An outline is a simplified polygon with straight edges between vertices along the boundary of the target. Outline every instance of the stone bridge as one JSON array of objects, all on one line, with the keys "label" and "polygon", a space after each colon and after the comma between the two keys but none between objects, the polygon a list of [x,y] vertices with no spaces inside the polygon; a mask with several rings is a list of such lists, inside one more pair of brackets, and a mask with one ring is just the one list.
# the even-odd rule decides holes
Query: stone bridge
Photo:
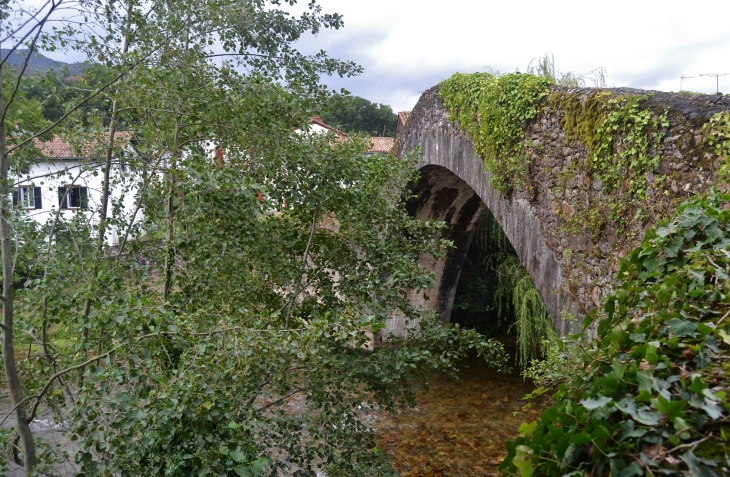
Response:
[{"label": "stone bridge", "polygon": [[[449,225],[447,236],[456,245],[442,261],[423,255],[420,262],[436,273],[436,288],[410,293],[411,302],[420,308],[437,312],[443,321],[449,321],[460,274],[478,219],[488,208],[501,226],[533,280],[560,335],[580,330],[580,320],[566,320],[566,311],[577,318],[599,304],[610,292],[620,259],[641,242],[646,228],[670,214],[688,196],[706,191],[714,182],[721,158],[715,157],[707,143],[704,125],[715,113],[730,110],[730,98],[711,95],[687,95],[627,89],[609,89],[552,87],[551,96],[579,98],[582,103],[603,90],[618,96],[651,94],[642,104],[656,115],[665,113],[669,122],[655,151],[661,158],[657,166],[645,173],[647,199],[637,200],[630,211],[636,220],[613,217],[602,218],[599,230],[567,228],[606,196],[599,181],[594,180],[586,166],[587,150],[583,144],[567,141],[564,126],[565,112],[559,103],[548,101],[541,114],[526,129],[529,182],[505,194],[493,187],[480,157],[476,154],[471,140],[458,124],[450,120],[435,86],[424,93],[396,138],[395,153],[401,157],[409,151],[420,150],[420,180],[412,187],[417,198],[409,204],[410,211],[416,218],[443,220]],[[394,318],[387,324],[385,332],[402,333],[407,325],[402,318]]]}]

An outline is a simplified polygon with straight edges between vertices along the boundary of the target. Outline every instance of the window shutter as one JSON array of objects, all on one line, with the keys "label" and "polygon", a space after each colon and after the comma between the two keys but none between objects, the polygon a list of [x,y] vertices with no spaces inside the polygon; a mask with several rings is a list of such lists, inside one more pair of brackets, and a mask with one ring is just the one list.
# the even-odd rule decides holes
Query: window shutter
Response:
[{"label": "window shutter", "polygon": [[66,194],[66,190],[67,190],[65,186],[59,186],[58,189],[59,206],[62,210],[67,208],[66,203],[67,205]]},{"label": "window shutter", "polygon": [[79,196],[79,207],[84,209],[88,209],[88,191],[87,187],[80,187],[78,188]]},{"label": "window shutter", "polygon": [[34,195],[35,209],[42,209],[42,198],[41,187],[34,187],[33,192],[34,190]]},{"label": "window shutter", "polygon": [[19,191],[17,188],[12,191],[12,201],[13,205],[17,205],[17,204],[19,200]]}]

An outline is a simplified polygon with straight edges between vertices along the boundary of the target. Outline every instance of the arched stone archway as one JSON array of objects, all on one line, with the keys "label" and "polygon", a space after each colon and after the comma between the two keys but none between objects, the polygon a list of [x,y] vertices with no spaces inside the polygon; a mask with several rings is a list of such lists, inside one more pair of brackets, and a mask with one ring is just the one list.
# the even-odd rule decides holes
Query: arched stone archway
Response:
[{"label": "arched stone archway", "polygon": [[[561,265],[540,235],[540,226],[528,202],[504,196],[490,185],[490,176],[483,169],[482,162],[474,152],[470,141],[464,136],[455,138],[438,134],[432,129],[423,152],[423,161],[419,162],[420,178],[412,190],[416,197],[408,203],[409,212],[417,219],[444,221],[448,227],[445,238],[453,241],[454,246],[443,259],[437,260],[430,256],[421,256],[421,264],[436,273],[436,287],[411,293],[410,300],[418,309],[435,311],[442,321],[449,321],[461,270],[474,234],[475,225],[486,209],[490,210],[499,223],[533,279],[558,332],[562,334],[575,331],[575,323],[565,322],[560,313],[565,311],[578,315],[578,307],[562,289],[563,273]],[[404,318],[394,317],[387,325],[385,332],[402,333],[406,326]]]}]

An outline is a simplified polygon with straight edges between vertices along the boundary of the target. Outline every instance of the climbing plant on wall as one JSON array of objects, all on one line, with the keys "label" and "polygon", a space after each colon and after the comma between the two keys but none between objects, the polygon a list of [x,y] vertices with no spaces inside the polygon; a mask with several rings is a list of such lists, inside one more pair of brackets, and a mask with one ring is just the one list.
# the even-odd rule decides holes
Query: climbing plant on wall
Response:
[{"label": "climbing plant on wall", "polygon": [[558,91],[551,95],[550,102],[564,112],[562,125],[568,142],[579,142],[588,150],[587,163],[587,172],[600,181],[604,190],[608,191],[624,188],[634,198],[642,199],[646,197],[646,183],[643,174],[657,166],[660,159],[657,151],[669,123],[666,111],[659,115],[641,106],[650,96],[616,96],[607,90],[590,97],[564,94]]},{"label": "climbing plant on wall", "polygon": [[722,162],[721,166],[718,172],[718,178],[726,182],[730,179],[730,168],[728,162],[730,155],[730,113],[725,112],[714,115],[705,126],[704,131],[707,136],[709,144],[715,154],[721,158]]},{"label": "climbing plant on wall", "polygon": [[524,153],[525,138],[524,127],[540,113],[542,100],[550,93],[548,87],[551,81],[547,78],[524,74],[514,73],[497,77],[488,73],[462,74],[458,73],[441,83],[439,93],[449,113],[450,118],[457,121],[469,134],[474,144],[475,150],[484,160],[485,168],[493,174],[492,182],[495,187],[504,191],[524,183],[527,172],[527,159]]}]

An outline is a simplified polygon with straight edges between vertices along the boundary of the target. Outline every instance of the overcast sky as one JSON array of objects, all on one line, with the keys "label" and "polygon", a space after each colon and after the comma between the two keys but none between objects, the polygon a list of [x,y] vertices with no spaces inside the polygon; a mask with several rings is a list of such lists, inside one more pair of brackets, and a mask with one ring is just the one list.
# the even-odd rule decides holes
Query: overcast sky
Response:
[{"label": "overcast sky", "polygon": [[[332,78],[325,80],[328,85],[337,89],[343,87],[355,94],[375,102],[389,104],[396,111],[410,110],[416,103],[420,93],[456,72],[484,71],[485,66],[503,72],[524,71],[532,58],[553,52],[557,71],[585,73],[601,65],[608,71],[608,85],[672,91],[679,91],[681,75],[694,77],[683,80],[683,89],[707,93],[715,92],[715,78],[698,76],[704,73],[730,73],[730,0],[635,0],[631,1],[555,0],[550,1],[506,0],[319,0],[325,11],[341,13],[344,17],[345,28],[337,31],[327,31],[303,40],[302,47],[307,50],[324,49],[333,56],[358,62],[366,69],[359,77],[347,79]],[[730,75],[719,78],[719,90],[730,93]]]}]

